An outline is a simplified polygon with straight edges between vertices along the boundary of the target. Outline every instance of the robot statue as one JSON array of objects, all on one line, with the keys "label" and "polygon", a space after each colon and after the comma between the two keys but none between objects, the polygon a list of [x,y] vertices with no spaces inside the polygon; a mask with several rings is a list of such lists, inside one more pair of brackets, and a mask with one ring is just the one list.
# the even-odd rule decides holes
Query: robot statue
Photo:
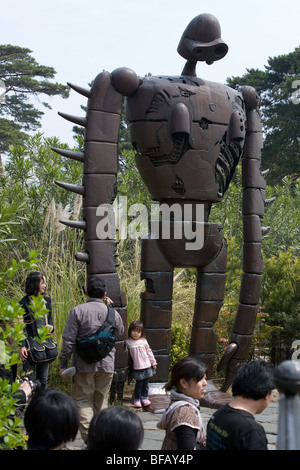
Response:
[{"label": "robot statue", "polygon": [[[221,201],[231,181],[238,163],[242,162],[243,208],[243,270],[239,303],[230,343],[218,367],[227,369],[224,384],[220,391],[211,382],[205,400],[206,406],[217,407],[226,400],[226,392],[237,370],[247,358],[251,343],[258,305],[263,268],[261,253],[262,236],[265,230],[261,224],[266,203],[264,174],[260,170],[263,141],[258,96],[254,88],[244,87],[237,91],[221,84],[206,81],[196,76],[196,65],[199,60],[210,64],[225,57],[228,48],[221,38],[219,21],[211,14],[201,14],[192,20],[182,35],[178,48],[179,54],[187,61],[180,76],[151,76],[141,80],[132,69],[119,68],[110,73],[104,71],[96,77],[90,90],[69,84],[75,90],[88,98],[87,113],[85,119],[58,113],[65,118],[85,127],[84,152],[53,149],[62,155],[83,162],[83,184],[78,186],[57,182],[63,188],[83,195],[83,222],[63,222],[70,226],[84,230],[86,252],[76,254],[77,260],[86,262],[88,276],[99,276],[105,280],[109,294],[126,325],[126,299],[121,291],[115,264],[116,242],[114,238],[98,239],[97,224],[105,217],[96,210],[101,205],[111,203],[116,196],[116,178],[118,167],[118,140],[122,102],[125,95],[125,109],[128,120],[132,144],[136,152],[136,165],[153,200],[168,207],[170,216],[175,203],[184,212],[188,206],[194,232],[203,229],[203,244],[186,249],[187,237],[176,237],[174,233],[184,222],[175,216],[169,220],[172,229],[168,238],[151,234],[142,239],[141,266],[141,278],[145,280],[145,291],[141,295],[141,316],[149,343],[155,354],[158,364],[155,382],[168,381],[171,333],[173,274],[174,267],[197,267],[196,297],[189,355],[200,359],[207,367],[208,379],[212,379],[217,340],[214,326],[224,299],[227,251],[221,225],[208,221],[212,203]],[[127,359],[121,338],[117,345],[115,386],[121,396],[126,374]],[[203,220],[199,220],[198,207],[202,207]],[[163,217],[157,222],[161,227],[164,222]]]}]

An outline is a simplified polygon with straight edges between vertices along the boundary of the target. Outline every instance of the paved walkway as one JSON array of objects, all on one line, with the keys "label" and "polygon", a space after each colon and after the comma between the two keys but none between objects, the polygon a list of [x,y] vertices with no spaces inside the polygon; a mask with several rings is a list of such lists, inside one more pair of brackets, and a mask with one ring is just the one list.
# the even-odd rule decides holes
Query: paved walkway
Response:
[{"label": "paved walkway", "polygon": [[[145,433],[142,450],[149,450],[156,451],[160,450],[165,433],[165,431],[159,430],[156,426],[158,421],[160,420],[161,414],[157,414],[140,410],[136,410],[143,423]],[[255,416],[256,420],[263,426],[267,434],[269,450],[276,450],[277,438],[278,407],[278,403],[271,402],[267,409],[260,414]],[[201,407],[201,414],[205,428],[210,417],[216,410],[207,408]],[[78,434],[76,441],[70,443],[67,447],[70,450],[81,450],[84,446],[83,442]]]}]

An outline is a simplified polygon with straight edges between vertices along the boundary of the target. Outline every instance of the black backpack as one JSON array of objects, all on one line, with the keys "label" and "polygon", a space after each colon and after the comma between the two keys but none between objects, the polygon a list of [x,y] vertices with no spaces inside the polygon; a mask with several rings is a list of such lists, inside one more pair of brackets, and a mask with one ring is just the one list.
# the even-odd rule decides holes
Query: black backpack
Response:
[{"label": "black backpack", "polygon": [[101,327],[97,331],[93,336],[81,338],[79,341],[77,338],[76,343],[77,351],[79,355],[85,362],[90,363],[98,362],[100,360],[106,357],[112,349],[114,347],[116,339],[115,334],[116,328],[114,308],[108,306],[108,311],[106,319]]}]

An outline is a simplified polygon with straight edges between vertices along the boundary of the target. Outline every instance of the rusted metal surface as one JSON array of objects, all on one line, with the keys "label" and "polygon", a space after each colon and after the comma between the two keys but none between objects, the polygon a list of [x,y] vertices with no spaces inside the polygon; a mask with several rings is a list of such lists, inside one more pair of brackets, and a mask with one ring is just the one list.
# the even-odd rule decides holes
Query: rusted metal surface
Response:
[{"label": "rusted metal surface", "polygon": [[[83,162],[83,187],[64,186],[67,190],[83,193],[84,221],[75,225],[84,230],[86,254],[77,254],[77,259],[87,263],[87,274],[101,276],[107,284],[107,290],[117,308],[126,309],[126,299],[122,293],[114,264],[115,258],[114,236],[110,235],[105,239],[99,239],[96,228],[101,218],[97,213],[97,207],[112,203],[116,195],[116,176],[118,168],[118,156],[117,147],[122,103],[125,96],[125,107],[133,147],[136,152],[136,165],[153,200],[170,208],[174,203],[184,210],[188,204],[191,210],[190,222],[200,229],[202,223],[204,236],[201,248],[185,249],[187,240],[170,236],[167,240],[151,233],[142,240],[141,278],[145,280],[146,289],[141,295],[141,316],[149,342],[158,362],[156,381],[168,380],[172,314],[173,271],[175,267],[196,267],[198,272],[195,305],[195,312],[191,338],[190,354],[205,363],[208,371],[208,378],[212,378],[217,340],[214,326],[224,299],[227,250],[221,227],[208,221],[212,204],[221,202],[229,186],[238,164],[242,163],[243,204],[242,211],[244,232],[243,265],[240,299],[229,350],[222,359],[221,366],[226,368],[226,377],[222,392],[226,391],[239,367],[248,357],[257,312],[263,268],[261,253],[262,234],[266,232],[262,225],[265,204],[273,201],[265,201],[265,180],[260,168],[263,141],[259,105],[259,97],[253,87],[244,87],[237,91],[218,83],[206,81],[196,76],[196,66],[199,60],[211,64],[227,55],[228,47],[221,38],[221,29],[218,21],[213,15],[203,14],[193,19],[184,32],[177,51],[187,61],[180,76],[152,76],[141,79],[130,69],[123,67],[111,72],[102,72],[95,79],[91,91],[72,85],[74,89],[89,98],[86,118],[64,117],[85,127],[84,153],[58,150],[66,156]],[[118,354],[116,362],[116,382],[123,380],[126,369],[118,366],[125,361]],[[203,220],[197,220],[198,206],[203,205]],[[173,230],[184,222],[170,220]]]}]

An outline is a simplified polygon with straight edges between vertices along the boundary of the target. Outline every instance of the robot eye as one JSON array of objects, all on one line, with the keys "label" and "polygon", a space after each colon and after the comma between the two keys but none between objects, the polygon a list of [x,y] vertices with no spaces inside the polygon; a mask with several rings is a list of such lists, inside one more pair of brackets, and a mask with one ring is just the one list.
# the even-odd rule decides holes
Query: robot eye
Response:
[{"label": "robot eye", "polygon": [[223,46],[219,46],[215,48],[214,54],[215,56],[221,58],[226,55],[227,51]]}]

